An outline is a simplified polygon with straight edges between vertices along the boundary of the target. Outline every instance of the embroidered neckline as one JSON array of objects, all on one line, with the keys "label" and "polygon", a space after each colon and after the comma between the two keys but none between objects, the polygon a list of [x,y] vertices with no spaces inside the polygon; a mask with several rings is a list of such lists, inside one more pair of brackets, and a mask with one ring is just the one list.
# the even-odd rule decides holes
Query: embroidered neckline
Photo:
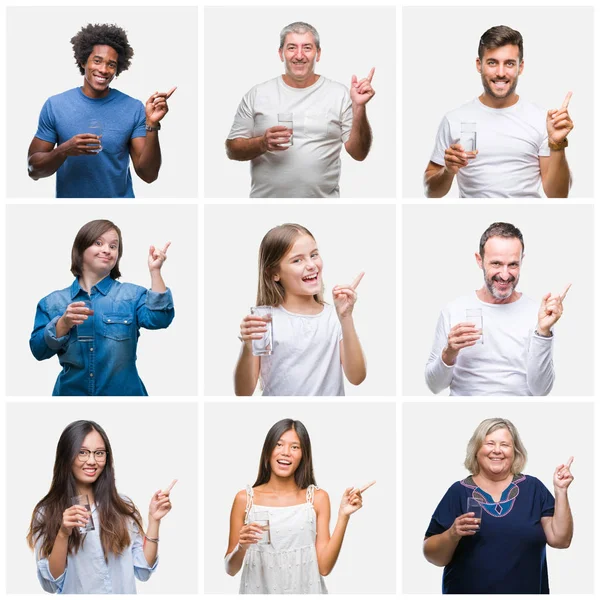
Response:
[{"label": "embroidered neckline", "polygon": [[518,474],[513,476],[511,483],[503,490],[499,501],[495,501],[489,493],[479,487],[474,481],[471,475],[459,482],[464,486],[472,490],[471,496],[475,499],[485,512],[491,516],[497,518],[507,516],[514,506],[517,497],[520,491],[518,484],[523,482],[527,478],[522,474]]}]

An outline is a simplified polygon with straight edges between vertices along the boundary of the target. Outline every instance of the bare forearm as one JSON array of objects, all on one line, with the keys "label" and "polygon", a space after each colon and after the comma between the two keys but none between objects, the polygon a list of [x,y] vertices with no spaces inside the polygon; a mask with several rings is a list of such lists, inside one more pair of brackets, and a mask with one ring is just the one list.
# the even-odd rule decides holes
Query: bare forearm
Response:
[{"label": "bare forearm", "polygon": [[258,376],[258,372],[260,364],[258,357],[253,356],[251,349],[243,342],[242,347],[235,370],[234,377],[234,390],[236,396],[252,396],[256,387]]},{"label": "bare forearm", "polygon": [[555,491],[555,511],[552,520],[552,530],[554,535],[553,546],[560,548],[568,548],[571,542],[573,534],[573,519],[566,491]]},{"label": "bare forearm", "polygon": [[239,571],[242,567],[244,558],[247,551],[238,544],[230,554],[225,556],[225,569],[227,574],[231,576],[235,576]]},{"label": "bare forearm", "polygon": [[345,515],[339,515],[337,522],[332,535],[328,543],[319,552],[317,557],[320,575],[327,576],[333,569],[338,558],[349,520],[349,516]]},{"label": "bare forearm", "polygon": [[358,385],[363,382],[366,377],[366,364],[365,359],[352,317],[350,316],[341,320],[343,338],[341,343],[343,347],[343,370],[348,380],[354,385]]},{"label": "bare forearm", "polygon": [[552,198],[567,198],[571,182],[571,177],[564,149],[557,151],[551,151],[547,167],[547,171],[545,180],[543,184],[544,191],[547,197]]},{"label": "bare forearm", "polygon": [[443,166],[440,165],[437,170],[429,169],[425,172],[424,180],[425,192],[426,197],[431,198],[440,198],[445,196],[450,190],[454,178],[454,174]]},{"label": "bare forearm", "polygon": [[54,543],[52,550],[48,558],[48,564],[51,575],[56,579],[64,573],[66,567],[68,546],[68,537],[66,537],[59,531]]},{"label": "bare forearm", "polygon": [[349,139],[346,145],[347,152],[357,161],[363,161],[369,153],[372,143],[372,131],[367,118],[365,106],[352,107],[353,117],[351,132]]},{"label": "bare forearm", "polygon": [[[149,541],[145,538],[143,547],[144,555],[147,563],[151,568],[154,564],[158,553],[158,543]],[[159,533],[160,521],[149,518],[149,522],[146,534],[147,538],[159,539]]]},{"label": "bare forearm", "polygon": [[243,161],[251,160],[263,154],[267,151],[266,143],[263,136],[251,138],[240,138],[230,139],[226,141],[226,149],[228,158],[232,160]]},{"label": "bare forearm", "polygon": [[441,534],[431,536],[424,541],[423,551],[427,561],[437,566],[443,567],[450,563],[457,546],[460,540],[460,536],[453,537],[450,533],[450,529]]},{"label": "bare forearm", "polygon": [[51,151],[45,152],[42,151],[31,154],[28,158],[28,171],[29,177],[35,180],[53,175],[60,168],[67,158],[63,145],[59,145]]},{"label": "bare forearm", "polygon": [[167,291],[167,288],[165,284],[160,270],[154,270],[150,272],[151,276],[151,290],[158,293],[163,293]]},{"label": "bare forearm", "polygon": [[157,179],[161,165],[162,160],[159,139],[157,131],[148,131],[146,137],[144,147],[136,165],[134,164],[135,170],[138,176],[147,183],[151,183]]}]

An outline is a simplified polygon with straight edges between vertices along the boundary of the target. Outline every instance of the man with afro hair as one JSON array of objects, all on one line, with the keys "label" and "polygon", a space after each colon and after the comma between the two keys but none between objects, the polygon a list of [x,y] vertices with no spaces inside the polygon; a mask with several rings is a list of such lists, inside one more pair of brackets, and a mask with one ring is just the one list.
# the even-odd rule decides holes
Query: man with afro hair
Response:
[{"label": "man with afro hair", "polygon": [[51,97],[45,103],[40,114],[38,128],[28,150],[28,175],[35,180],[57,174],[56,197],[134,197],[129,162],[130,157],[137,175],[148,184],[157,179],[161,163],[161,154],[158,133],[161,121],[168,111],[167,100],[174,91],[152,94],[145,104],[109,86],[113,79],[129,68],[134,52],[128,41],[126,31],[113,24],[87,24],[71,40],[76,64],[83,77],[83,85]]}]

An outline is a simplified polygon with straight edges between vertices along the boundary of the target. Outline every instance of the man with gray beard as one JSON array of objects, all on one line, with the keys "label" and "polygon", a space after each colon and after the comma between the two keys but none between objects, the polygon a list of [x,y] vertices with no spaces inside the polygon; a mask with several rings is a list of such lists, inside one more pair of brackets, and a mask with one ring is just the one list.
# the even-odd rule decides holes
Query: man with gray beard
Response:
[{"label": "man with gray beard", "polygon": [[466,296],[458,298],[443,309],[438,320],[433,347],[425,371],[426,384],[435,395],[449,386],[451,395],[511,395],[546,396],[551,390],[554,382],[553,349],[553,334],[552,329],[563,313],[563,302],[570,285],[559,295],[545,294],[540,305],[516,290],[524,254],[524,243],[521,231],[512,224],[499,222],[490,225],[480,238],[479,252],[474,255],[478,265],[483,272],[484,284],[480,289]]}]

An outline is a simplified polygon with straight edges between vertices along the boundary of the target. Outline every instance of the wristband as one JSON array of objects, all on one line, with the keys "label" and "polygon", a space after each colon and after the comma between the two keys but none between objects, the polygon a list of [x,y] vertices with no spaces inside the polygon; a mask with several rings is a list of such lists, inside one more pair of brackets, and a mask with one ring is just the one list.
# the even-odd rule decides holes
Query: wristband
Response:
[{"label": "wristband", "polygon": [[156,126],[151,126],[147,124],[146,124],[145,128],[147,132],[158,131],[161,129],[161,125],[159,121]]},{"label": "wristband", "polygon": [[157,543],[159,542],[159,538],[153,538],[146,536],[144,536],[146,540],[150,542]]}]

